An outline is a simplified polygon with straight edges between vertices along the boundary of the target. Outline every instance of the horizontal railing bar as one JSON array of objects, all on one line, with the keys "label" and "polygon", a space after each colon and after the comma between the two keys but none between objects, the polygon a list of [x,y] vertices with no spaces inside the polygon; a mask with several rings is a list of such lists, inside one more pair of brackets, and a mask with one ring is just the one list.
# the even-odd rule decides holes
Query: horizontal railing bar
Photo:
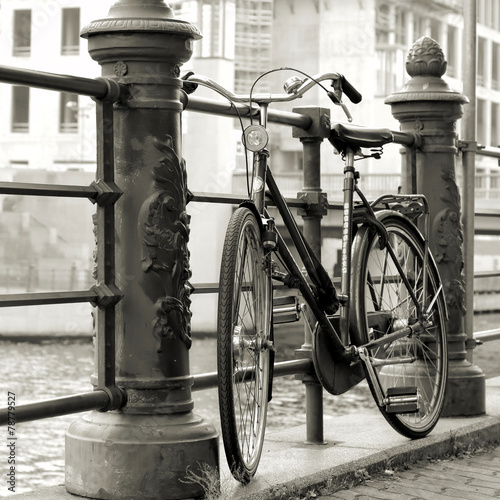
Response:
[{"label": "horizontal railing bar", "polygon": [[392,131],[395,143],[398,144],[406,146],[413,146],[415,142],[415,136],[414,134],[398,131]]},{"label": "horizontal railing bar", "polygon": [[110,398],[108,393],[102,390],[96,390],[92,392],[84,393],[20,405],[16,405],[14,413],[9,413],[8,408],[0,408],[0,425],[7,425],[10,419],[14,419],[15,424],[31,421],[77,413],[91,410],[104,409],[110,404]]},{"label": "horizontal railing bar", "polygon": [[500,148],[489,147],[485,147],[481,146],[477,148],[476,154],[478,155],[497,158],[500,159]]},{"label": "horizontal railing bar", "polygon": [[193,284],[194,289],[192,293],[200,294],[213,293],[217,293],[219,290],[219,283],[199,283],[197,284]]},{"label": "horizontal railing bar", "polygon": [[[219,193],[214,193],[196,192],[191,195],[190,201],[197,202],[227,204],[238,205],[244,201],[248,200],[250,197],[243,195],[238,195]],[[307,205],[304,201],[297,198],[284,198],[289,206],[295,208],[303,208]],[[271,199],[266,199],[266,206],[275,206]],[[335,205],[331,205],[331,207],[339,208],[343,207],[339,204]]]},{"label": "horizontal railing bar", "polygon": [[95,198],[98,194],[95,188],[91,186],[56,185],[11,182],[0,182],[0,194],[15,195],[53,196],[66,197]]},{"label": "horizontal railing bar", "polygon": [[56,304],[73,303],[94,302],[98,297],[97,291],[91,290],[87,290],[85,291],[49,292],[39,292],[15,294],[0,294],[0,307],[24,306],[37,305],[45,305]]},{"label": "horizontal railing bar", "polygon": [[[311,359],[304,358],[304,359],[286,361],[275,363],[274,366],[273,377],[279,377],[310,372],[314,370],[313,363]],[[207,373],[193,376],[193,383],[192,390],[195,391],[208,389],[218,387],[218,376],[217,372]]]},{"label": "horizontal railing bar", "polygon": [[479,340],[484,342],[489,341],[500,339],[500,329],[493,329],[491,330],[483,331],[472,334],[475,340]]},{"label": "horizontal railing bar", "polygon": [[476,278],[495,277],[499,277],[500,275],[500,270],[495,270],[497,271],[478,271],[474,273],[474,277]]},{"label": "horizontal railing bar", "polygon": [[108,86],[105,81],[75,76],[57,74],[4,66],[0,66],[0,81],[4,83],[23,85],[50,90],[72,93],[94,97],[100,99],[108,94]]},{"label": "horizontal railing bar", "polygon": [[490,217],[500,217],[500,210],[498,209],[485,209],[483,208],[475,211],[475,216]]},{"label": "horizontal railing bar", "polygon": [[[189,95],[186,100],[186,110],[225,116],[249,118],[251,116],[258,116],[259,112],[258,108],[253,107],[251,112],[249,105],[238,103],[233,103],[195,96]],[[297,113],[270,109],[268,111],[268,121],[279,124],[297,127],[306,130],[312,125],[312,119],[308,116]],[[392,131],[395,143],[408,146],[414,145],[416,135],[399,131]]]},{"label": "horizontal railing bar", "polygon": [[[232,104],[228,102],[220,101],[212,99],[194,96],[190,95],[187,100],[187,104],[186,109],[199,112],[234,117],[240,116],[247,119],[251,116],[258,116],[260,109],[253,107],[251,113],[249,106],[245,104]],[[312,119],[308,116],[297,113],[277,110],[273,109],[268,109],[268,121],[279,124],[297,127],[306,130],[312,125]]]},{"label": "horizontal railing bar", "polygon": [[193,197],[190,197],[190,202],[214,203],[238,205],[239,204],[248,198],[248,196],[230,194],[220,193],[215,193],[195,192],[197,193],[192,193]]}]

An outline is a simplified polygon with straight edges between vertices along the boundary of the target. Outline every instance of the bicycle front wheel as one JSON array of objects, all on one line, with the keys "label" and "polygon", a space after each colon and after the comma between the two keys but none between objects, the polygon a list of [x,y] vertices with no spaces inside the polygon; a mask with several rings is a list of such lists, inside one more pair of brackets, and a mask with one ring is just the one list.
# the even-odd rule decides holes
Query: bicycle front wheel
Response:
[{"label": "bicycle front wheel", "polygon": [[[417,334],[413,332],[402,338],[368,349],[369,358],[380,383],[384,398],[393,397],[396,404],[384,404],[378,407],[386,419],[398,432],[412,439],[426,436],[436,425],[443,407],[447,377],[446,310],[443,293],[438,291],[440,280],[434,260],[430,257],[427,272],[427,297],[424,297],[423,283],[425,270],[423,266],[424,244],[422,236],[411,222],[394,212],[386,211],[379,216],[388,233],[388,245],[381,249],[378,233],[372,227],[362,226],[354,239],[352,265],[352,309],[354,317],[351,327],[351,334],[356,345],[362,345],[413,325],[422,320],[417,311],[416,298],[422,309],[432,304],[425,328]],[[366,377],[374,397],[375,389],[365,366]],[[409,395],[417,400],[415,404],[404,404]]]},{"label": "bicycle front wheel", "polygon": [[270,371],[272,292],[269,257],[265,256],[261,240],[261,231],[255,215],[247,208],[238,208],[231,218],[224,243],[221,269],[218,311],[218,333],[217,356],[219,384],[218,389],[222,434],[226,456],[233,476],[242,483],[248,483],[256,471],[260,458],[264,439],[270,379]]}]

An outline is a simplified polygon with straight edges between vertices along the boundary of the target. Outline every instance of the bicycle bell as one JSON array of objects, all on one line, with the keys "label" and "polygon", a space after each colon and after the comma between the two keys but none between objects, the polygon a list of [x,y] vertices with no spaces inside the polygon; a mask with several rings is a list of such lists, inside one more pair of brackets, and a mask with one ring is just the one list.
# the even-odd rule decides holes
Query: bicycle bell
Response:
[{"label": "bicycle bell", "polygon": [[297,89],[303,84],[304,80],[297,76],[294,76],[288,79],[287,79],[283,86],[286,93],[288,94],[292,94],[296,93]]},{"label": "bicycle bell", "polygon": [[249,125],[244,131],[244,145],[249,151],[256,152],[263,150],[266,146],[268,142],[269,138],[268,133],[264,127],[260,125]]}]

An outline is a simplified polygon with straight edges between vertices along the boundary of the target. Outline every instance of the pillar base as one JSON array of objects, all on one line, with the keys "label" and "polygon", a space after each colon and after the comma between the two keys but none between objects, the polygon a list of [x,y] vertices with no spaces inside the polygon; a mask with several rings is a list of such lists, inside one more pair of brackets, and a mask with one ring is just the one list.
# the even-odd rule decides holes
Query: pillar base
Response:
[{"label": "pillar base", "polygon": [[450,361],[445,403],[441,416],[446,417],[471,416],[476,416],[484,414],[486,410],[485,395],[485,376],[481,369],[465,360],[459,361]]},{"label": "pillar base", "polygon": [[187,470],[201,475],[200,467],[206,465],[215,470],[217,481],[219,477],[218,435],[214,427],[192,412],[167,415],[127,415],[117,412],[103,413],[92,411],[71,424],[66,436],[66,465],[65,486],[68,492],[94,499],[135,499],[148,500],[153,499],[172,500],[203,497],[204,491],[200,484],[185,482]]}]

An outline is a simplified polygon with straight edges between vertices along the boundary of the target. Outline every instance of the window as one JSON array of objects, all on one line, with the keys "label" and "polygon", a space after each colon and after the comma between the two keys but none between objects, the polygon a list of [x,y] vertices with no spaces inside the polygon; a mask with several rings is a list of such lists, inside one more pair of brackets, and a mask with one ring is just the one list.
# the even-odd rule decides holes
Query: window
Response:
[{"label": "window", "polygon": [[61,47],[61,55],[79,55],[79,47],[80,39],[79,35],[80,31],[80,8],[64,8],[62,11],[62,24]]},{"label": "window", "polygon": [[21,86],[12,86],[12,121],[11,128],[12,132],[21,133],[29,133],[29,88]]},{"label": "window", "polygon": [[[486,189],[486,181],[487,177],[485,169],[477,168],[475,174],[475,188],[478,192],[479,191]],[[478,194],[476,191],[476,195]]]},{"label": "window", "polygon": [[486,145],[487,143],[486,130],[487,126],[486,121],[486,101],[482,99],[477,99],[477,140],[479,144]]},{"label": "window", "polygon": [[446,53],[447,61],[447,75],[451,77],[458,78],[458,71],[457,64],[458,60],[457,53],[457,42],[458,38],[457,29],[453,26],[449,25],[447,33],[447,55]]},{"label": "window", "polygon": [[477,50],[477,85],[482,86],[486,86],[486,74],[487,70],[486,51],[486,39],[478,37]]},{"label": "window", "polygon": [[392,30],[392,26],[391,11],[390,7],[386,4],[379,4],[376,13],[376,44],[386,44],[390,43],[390,34]]},{"label": "window", "polygon": [[15,10],[14,13],[13,42],[13,56],[19,56],[26,57],[30,56],[31,50],[31,10]]},{"label": "window", "polygon": [[500,44],[496,43],[492,43],[492,57],[491,61],[492,69],[492,80],[491,85],[493,90],[500,90],[500,60],[499,62],[500,54]]},{"label": "window", "polygon": [[437,20],[435,19],[431,19],[430,22],[430,37],[435,40],[440,44],[444,43],[443,42],[441,38],[442,31],[441,27],[441,23]]},{"label": "window", "polygon": [[60,116],[59,131],[62,133],[76,133],[78,130],[78,120],[79,112],[78,95],[74,94],[62,93],[60,95]]},{"label": "window", "polygon": [[377,60],[377,82],[376,95],[381,96],[386,96],[398,90],[402,87],[404,79],[404,63],[406,55],[404,50],[393,47],[392,50],[376,50]]},{"label": "window", "polygon": [[500,143],[500,139],[499,134],[500,136],[499,121],[499,109],[500,107],[498,103],[491,103],[491,126],[490,130],[491,130],[490,142],[491,146],[497,147]]},{"label": "window", "polygon": [[406,46],[406,31],[407,17],[406,12],[404,8],[400,8],[398,7],[396,11],[396,23],[395,30],[396,42],[397,44]]}]

